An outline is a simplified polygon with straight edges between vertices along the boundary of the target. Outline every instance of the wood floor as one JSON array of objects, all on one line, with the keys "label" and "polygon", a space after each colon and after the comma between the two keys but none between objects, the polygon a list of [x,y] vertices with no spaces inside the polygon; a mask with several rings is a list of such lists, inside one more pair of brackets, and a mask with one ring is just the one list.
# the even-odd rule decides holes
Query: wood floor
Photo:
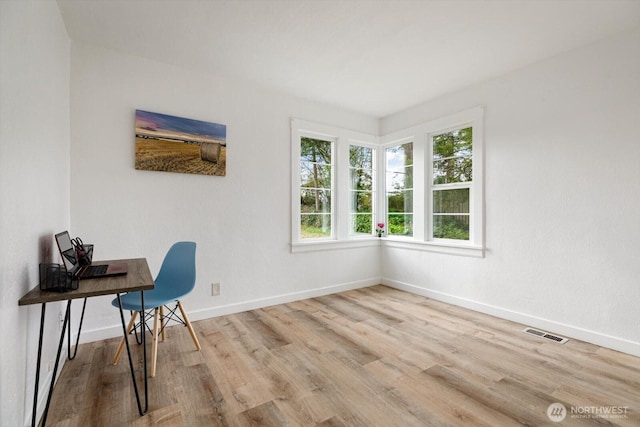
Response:
[{"label": "wood floor", "polygon": [[[150,411],[143,417],[138,416],[125,358],[115,367],[110,362],[118,344],[118,338],[81,345],[76,359],[66,363],[54,395],[47,425],[70,426],[142,426],[147,425],[184,426],[434,426],[482,425],[486,426],[541,425],[579,426],[594,425],[640,426],[640,358],[574,340],[562,345],[524,334],[521,325],[382,286],[377,286],[192,323],[203,347],[197,352],[185,326],[169,327],[166,341],[158,346],[158,375],[150,380]],[[552,422],[547,413],[550,404],[563,403],[567,417],[560,423]],[[141,349],[135,345],[138,365],[141,361]]]}]

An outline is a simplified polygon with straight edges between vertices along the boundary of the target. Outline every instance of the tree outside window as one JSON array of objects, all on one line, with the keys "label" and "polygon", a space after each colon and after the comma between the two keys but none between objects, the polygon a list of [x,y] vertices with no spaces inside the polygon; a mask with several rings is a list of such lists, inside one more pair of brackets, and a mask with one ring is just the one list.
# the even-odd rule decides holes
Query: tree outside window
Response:
[{"label": "tree outside window", "polygon": [[399,145],[386,148],[386,183],[387,205],[387,231],[388,235],[413,236],[413,143],[410,142]]},{"label": "tree outside window", "polygon": [[373,218],[374,214],[374,149],[369,147],[354,145],[350,145],[349,149],[350,181],[350,226],[349,233],[352,235],[372,235],[374,227],[374,222]]},{"label": "tree outside window", "polygon": [[332,234],[332,160],[333,142],[306,137],[302,137],[300,142],[300,235],[302,239],[317,238],[329,238]]},{"label": "tree outside window", "polygon": [[433,150],[432,211],[433,217],[433,238],[461,240],[469,240],[470,222],[470,207],[472,172],[473,133],[471,127],[467,127],[432,136]]}]

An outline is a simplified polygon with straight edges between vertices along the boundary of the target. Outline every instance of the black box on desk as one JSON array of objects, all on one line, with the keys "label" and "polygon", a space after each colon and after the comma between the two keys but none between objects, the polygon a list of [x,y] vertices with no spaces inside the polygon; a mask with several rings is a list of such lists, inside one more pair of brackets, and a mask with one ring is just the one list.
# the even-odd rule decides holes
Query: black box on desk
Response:
[{"label": "black box on desk", "polygon": [[68,273],[64,265],[52,263],[46,263],[44,264],[40,264],[40,290],[45,291],[66,292],[72,290],[78,289],[79,281],[74,279],[72,275]]}]

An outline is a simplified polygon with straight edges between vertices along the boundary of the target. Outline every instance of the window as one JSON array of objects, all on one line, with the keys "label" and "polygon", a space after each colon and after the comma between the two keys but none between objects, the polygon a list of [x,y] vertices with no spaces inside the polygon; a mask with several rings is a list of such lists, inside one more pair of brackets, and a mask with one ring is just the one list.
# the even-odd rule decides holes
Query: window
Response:
[{"label": "window", "polygon": [[306,239],[328,238],[332,236],[333,211],[332,206],[333,180],[332,170],[333,148],[334,144],[332,141],[308,137],[300,137],[300,238]]},{"label": "window", "polygon": [[379,240],[372,237],[377,213],[382,211],[376,196],[377,180],[379,138],[372,135],[292,118],[291,125],[291,203],[291,252],[302,252],[350,247],[359,247],[379,245]]},{"label": "window", "polygon": [[350,204],[350,220],[349,235],[372,235],[374,228],[374,210],[375,202],[374,198],[375,194],[374,190],[375,184],[375,148],[358,145],[350,145],[349,148]]},{"label": "window", "polygon": [[[379,245],[468,256],[484,256],[483,133],[483,107],[477,107],[380,137],[292,118],[291,249],[298,252]],[[386,239],[373,239],[377,222],[385,222]]]},{"label": "window", "polygon": [[413,141],[386,148],[386,184],[387,216],[387,231],[388,235],[413,236]]},{"label": "window", "polygon": [[381,137],[381,142],[385,147],[386,212],[388,225],[388,238],[382,243],[388,246],[470,256],[484,256],[483,214],[484,210],[483,181],[483,107],[476,107]]},{"label": "window", "polygon": [[473,132],[473,127],[466,127],[430,136],[432,159],[432,205],[432,239],[449,239],[466,241],[470,240],[470,199],[471,195],[473,162],[472,158],[473,148],[472,136]]}]

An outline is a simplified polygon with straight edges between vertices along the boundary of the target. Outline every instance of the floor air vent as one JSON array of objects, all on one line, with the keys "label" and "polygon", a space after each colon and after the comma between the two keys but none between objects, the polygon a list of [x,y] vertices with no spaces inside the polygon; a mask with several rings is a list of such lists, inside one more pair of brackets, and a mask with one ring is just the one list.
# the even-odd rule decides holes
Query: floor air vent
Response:
[{"label": "floor air vent", "polygon": [[546,339],[562,344],[568,342],[568,339],[563,337],[557,336],[546,332],[531,328],[525,328],[524,331],[526,333],[540,337]]}]

